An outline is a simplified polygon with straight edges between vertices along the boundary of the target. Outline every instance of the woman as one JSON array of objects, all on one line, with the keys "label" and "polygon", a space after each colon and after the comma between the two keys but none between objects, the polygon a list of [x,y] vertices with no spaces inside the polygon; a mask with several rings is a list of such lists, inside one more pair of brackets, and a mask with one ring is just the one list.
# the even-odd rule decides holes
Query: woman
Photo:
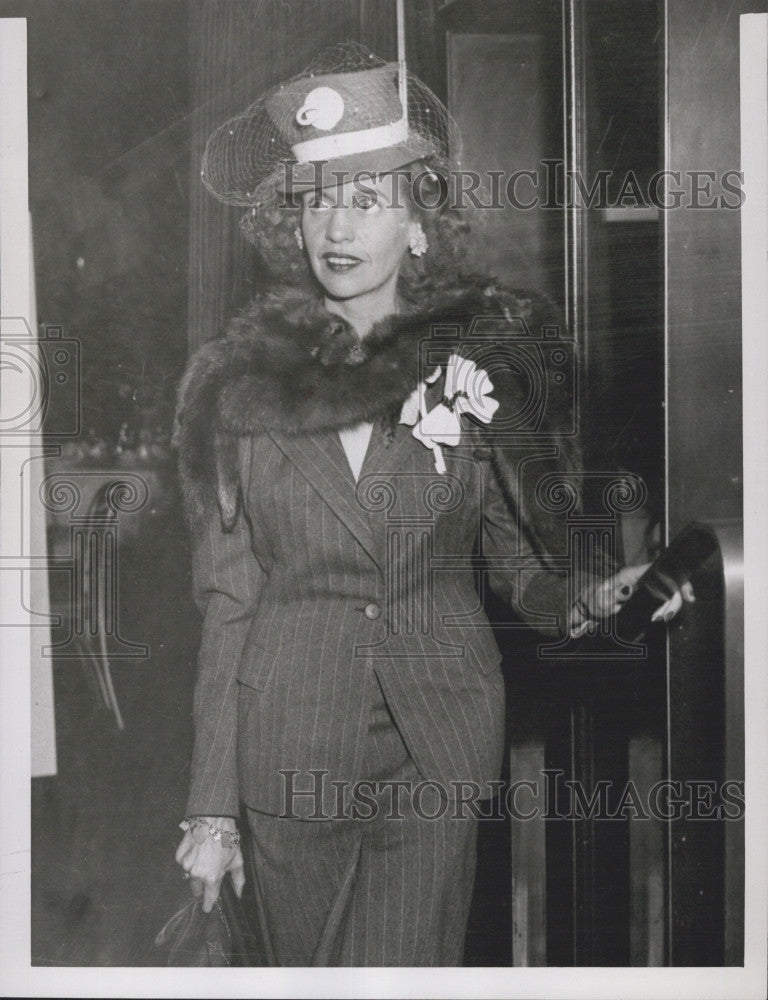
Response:
[{"label": "woman", "polygon": [[571,401],[564,395],[538,416],[534,441],[509,431],[531,403],[530,387],[517,367],[503,362],[505,341],[553,321],[544,301],[462,274],[467,228],[443,197],[455,129],[442,105],[420,82],[354,46],[330,52],[213,134],[207,149],[203,180],[224,201],[250,206],[243,227],[271,265],[290,275],[290,284],[259,298],[235,320],[225,338],[205,345],[192,361],[181,388],[177,432],[182,482],[192,530],[194,588],[204,619],[194,710],[196,731],[186,832],[176,855],[209,910],[227,870],[239,892],[245,879],[237,829],[241,801],[246,806],[262,930],[271,962],[280,965],[460,965],[475,866],[476,811],[463,805],[490,795],[502,761],[504,694],[499,652],[477,596],[475,544],[486,562],[481,575],[529,621],[555,637],[617,611],[641,571],[636,567],[578,586],[549,557],[567,552],[562,514],[533,498],[537,481],[578,472],[574,446],[561,431]]}]

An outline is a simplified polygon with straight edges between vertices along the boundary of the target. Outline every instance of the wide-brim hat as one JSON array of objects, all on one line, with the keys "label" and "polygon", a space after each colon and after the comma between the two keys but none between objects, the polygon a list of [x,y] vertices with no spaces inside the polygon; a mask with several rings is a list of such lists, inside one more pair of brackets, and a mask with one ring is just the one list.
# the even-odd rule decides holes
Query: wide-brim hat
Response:
[{"label": "wide-brim hat", "polygon": [[321,53],[302,73],[274,87],[239,114],[225,122],[209,137],[203,160],[202,179],[208,190],[224,203],[253,207],[275,198],[278,193],[311,189],[341,183],[360,175],[392,172],[418,160],[427,160],[432,168],[448,170],[459,161],[460,132],[443,104],[430,89],[407,70],[402,76],[397,62],[385,62],[357,43],[343,43]]}]

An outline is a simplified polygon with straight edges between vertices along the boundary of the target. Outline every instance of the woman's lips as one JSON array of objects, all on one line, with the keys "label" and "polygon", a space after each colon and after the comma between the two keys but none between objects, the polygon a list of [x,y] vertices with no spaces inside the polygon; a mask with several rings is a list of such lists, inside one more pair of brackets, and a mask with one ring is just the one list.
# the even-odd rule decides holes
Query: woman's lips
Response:
[{"label": "woman's lips", "polygon": [[361,259],[348,254],[332,252],[328,252],[322,255],[322,258],[329,270],[335,273],[344,273],[353,269],[362,263]]}]

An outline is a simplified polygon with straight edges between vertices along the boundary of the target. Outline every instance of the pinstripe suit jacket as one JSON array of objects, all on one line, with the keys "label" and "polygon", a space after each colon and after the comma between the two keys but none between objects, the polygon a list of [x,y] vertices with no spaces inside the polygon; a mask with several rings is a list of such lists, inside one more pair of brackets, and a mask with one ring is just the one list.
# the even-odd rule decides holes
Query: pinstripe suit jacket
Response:
[{"label": "pinstripe suit jacket", "polygon": [[[447,473],[437,474],[432,453],[396,420],[402,402],[420,380],[419,344],[441,323],[474,331],[476,316],[492,312],[506,336],[518,314],[544,326],[545,309],[538,298],[472,284],[441,293],[440,310],[383,321],[366,337],[363,361],[351,360],[358,338],[340,320],[294,292],[257,303],[233,324],[229,337],[205,346],[192,361],[181,387],[177,436],[185,502],[193,524],[193,570],[196,599],[204,617],[195,700],[195,742],[188,812],[192,814],[238,815],[240,798],[253,808],[279,815],[284,809],[285,772],[295,772],[293,788],[311,782],[310,771],[326,773],[327,781],[352,782],[364,776],[367,715],[365,672],[375,671],[409,752],[424,778],[442,782],[450,795],[457,782],[485,783],[498,777],[503,739],[503,688],[498,649],[477,592],[475,544],[491,567],[481,578],[536,624],[565,622],[567,579],[542,567],[530,543],[531,507],[526,515],[515,456],[488,449],[480,428],[463,418],[462,443],[444,450]],[[365,420],[376,420],[358,482],[354,480],[336,429]],[[529,390],[518,372],[502,370],[492,376],[503,413],[529,412]],[[551,421],[545,455],[568,455],[568,444],[552,448],[563,407]],[[311,799],[297,800],[295,812],[313,810]],[[545,536],[552,524],[539,518]]]},{"label": "pinstripe suit jacket", "polygon": [[[204,618],[195,701],[195,736],[189,814],[237,815],[239,798],[258,810],[278,814],[286,809],[285,789],[319,788],[312,771],[325,773],[327,782],[363,779],[367,714],[365,670],[375,670],[401,733],[423,778],[441,782],[452,795],[460,782],[484,783],[498,777],[503,743],[504,695],[498,648],[480,602],[472,554],[479,531],[483,556],[503,556],[508,568],[490,570],[481,577],[533,618],[538,612],[565,612],[565,579],[531,563],[531,551],[503,497],[490,463],[469,445],[446,449],[447,474],[437,475],[430,452],[401,424],[390,443],[376,426],[356,484],[335,430],[291,438],[273,431],[240,442],[244,507],[231,534],[223,533],[217,518],[198,534],[193,559],[196,598]],[[291,810],[300,815],[314,811],[317,799],[294,795]],[[513,569],[514,556],[525,562],[526,570]]]}]

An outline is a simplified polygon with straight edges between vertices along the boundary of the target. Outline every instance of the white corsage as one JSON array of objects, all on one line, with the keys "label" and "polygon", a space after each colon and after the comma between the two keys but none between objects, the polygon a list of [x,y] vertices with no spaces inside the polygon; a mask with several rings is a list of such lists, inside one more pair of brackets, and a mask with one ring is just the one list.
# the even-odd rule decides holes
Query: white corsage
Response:
[{"label": "white corsage", "polygon": [[436,381],[440,374],[439,366],[417,386],[403,404],[400,416],[400,423],[413,426],[413,436],[433,451],[436,471],[443,475],[446,471],[442,445],[457,446],[461,437],[461,413],[468,413],[484,423],[489,423],[499,405],[498,401],[489,395],[493,389],[493,384],[487,373],[472,361],[457,354],[451,354],[446,367],[444,391],[441,401],[427,413],[426,406],[426,386]]}]

